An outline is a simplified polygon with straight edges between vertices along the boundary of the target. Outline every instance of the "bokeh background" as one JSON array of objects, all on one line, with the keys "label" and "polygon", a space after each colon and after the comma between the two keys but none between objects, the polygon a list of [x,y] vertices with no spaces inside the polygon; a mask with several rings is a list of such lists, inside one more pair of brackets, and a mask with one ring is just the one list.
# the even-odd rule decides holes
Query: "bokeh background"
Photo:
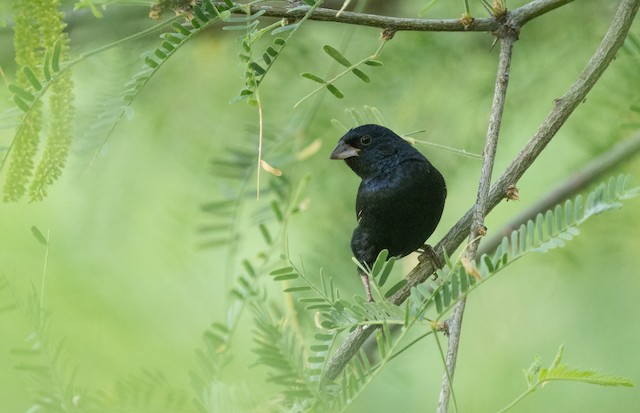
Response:
[{"label": "bokeh background", "polygon": [[[26,301],[32,288],[44,291],[44,304],[51,313],[51,340],[64,340],[69,366],[78,366],[76,381],[89,392],[112,392],[117,383],[145,370],[162,371],[175,386],[189,388],[189,371],[195,369],[194,349],[200,346],[203,332],[213,321],[223,321],[230,280],[242,271],[241,259],[253,259],[262,246],[255,218],[270,204],[268,192],[259,200],[247,195],[238,222],[239,242],[206,247],[211,236],[200,230],[216,220],[200,208],[237,190],[238,182],[212,173],[211,161],[229,156],[229,148],[241,145],[257,153],[257,111],[244,102],[228,103],[242,87],[244,67],[238,58],[241,47],[238,32],[221,30],[219,25],[186,45],[160,71],[133,104],[130,119],[123,120],[105,142],[104,130],[92,129],[96,116],[141,64],[140,55],[157,47],[159,32],[96,55],[77,66],[74,75],[78,122],[68,166],[43,203],[0,203],[0,274],[8,279],[14,292],[2,291],[4,301]],[[306,209],[290,221],[287,237],[291,255],[303,260],[308,274],[329,273],[346,297],[363,292],[350,260],[349,241],[354,221],[353,208],[358,179],[345,165],[327,160],[341,133],[330,120],[352,124],[344,109],[374,106],[384,115],[388,126],[400,134],[425,129],[415,138],[475,153],[482,151],[495,76],[498,49],[491,49],[492,35],[479,33],[398,33],[379,56],[384,66],[365,69],[373,81],[368,85],[349,75],[336,83],[346,96],[341,101],[324,92],[293,110],[293,105],[317,85],[298,75],[307,71],[326,76],[337,69],[321,47],[330,43],[354,62],[374,52],[379,43],[379,29],[309,21],[289,44],[260,88],[266,137],[265,160],[285,173],[280,179],[262,172],[263,183],[285,178],[294,186],[307,176],[311,177],[303,196]],[[622,209],[593,218],[581,228],[581,235],[563,249],[524,258],[470,296],[465,316],[455,390],[461,412],[497,411],[526,389],[522,373],[538,354],[547,366],[562,343],[567,364],[602,369],[640,382],[640,258],[640,199],[627,201]],[[501,173],[584,66],[607,30],[618,2],[584,0],[567,5],[526,25],[516,45],[495,171]],[[501,204],[486,220],[490,232],[497,229],[610,146],[640,129],[640,113],[631,107],[640,103],[640,54],[630,46],[621,52],[594,89],[519,183],[520,201]],[[428,338],[389,365],[350,410],[355,412],[434,411],[443,368],[434,341]],[[520,403],[514,412],[635,412],[640,410],[640,391],[636,388],[609,388],[573,383],[554,383]],[[73,56],[152,26],[146,5],[111,4],[99,20],[86,10],[72,12],[73,2],[66,2]],[[23,346],[30,327],[19,310],[0,313],[0,399],[3,412],[27,411],[36,384],[13,367],[23,360],[11,350]],[[443,219],[431,242],[435,243],[474,202],[481,161],[423,144],[417,144],[447,179],[449,195]],[[251,367],[251,321],[248,316],[235,342],[242,359],[233,374],[257,394],[270,394],[260,367]],[[0,9],[6,26],[0,29],[0,60],[5,86],[14,76],[10,6],[4,1]],[[369,12],[415,17],[429,2],[419,0],[393,3],[371,2]],[[427,12],[427,17],[459,17],[462,4],[438,1]],[[640,161],[634,157],[611,174],[629,173],[640,183]],[[317,140],[321,149],[303,161],[293,161],[295,154]],[[264,279],[274,306],[283,306],[284,297]],[[49,237],[48,250],[33,237],[32,225]],[[400,278],[413,265],[413,258],[405,258],[394,276]],[[10,108],[9,93],[0,87],[0,110]],[[0,144],[6,147],[13,135],[13,129],[1,129]],[[475,16],[486,15],[479,2],[471,2]],[[251,171],[247,186],[255,186],[255,171]],[[526,2],[509,1],[510,9]],[[640,37],[637,22],[631,32]]]}]

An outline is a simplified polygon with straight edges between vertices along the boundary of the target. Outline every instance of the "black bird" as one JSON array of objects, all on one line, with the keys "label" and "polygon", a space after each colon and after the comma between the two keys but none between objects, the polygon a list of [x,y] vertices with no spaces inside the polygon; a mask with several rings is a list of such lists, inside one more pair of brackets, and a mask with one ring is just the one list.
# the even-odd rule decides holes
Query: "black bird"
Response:
[{"label": "black bird", "polygon": [[[442,215],[447,191],[445,182],[439,171],[419,152],[410,144],[390,130],[379,125],[367,124],[352,129],[341,138],[329,159],[345,160],[346,164],[362,179],[358,191],[356,201],[356,214],[358,224],[352,235],[351,246],[355,259],[371,268],[381,250],[387,249],[390,256],[403,257],[423,246],[426,240],[434,231]],[[367,275],[359,269],[369,302],[373,300]]]}]

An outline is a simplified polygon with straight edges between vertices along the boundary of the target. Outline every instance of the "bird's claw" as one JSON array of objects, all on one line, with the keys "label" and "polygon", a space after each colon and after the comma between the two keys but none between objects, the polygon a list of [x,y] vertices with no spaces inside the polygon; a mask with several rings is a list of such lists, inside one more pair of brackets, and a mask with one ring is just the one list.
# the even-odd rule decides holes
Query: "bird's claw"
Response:
[{"label": "bird's claw", "polygon": [[438,255],[433,248],[433,247],[425,243],[418,251],[422,252],[418,258],[420,262],[430,259],[436,268],[443,268],[444,264]]}]

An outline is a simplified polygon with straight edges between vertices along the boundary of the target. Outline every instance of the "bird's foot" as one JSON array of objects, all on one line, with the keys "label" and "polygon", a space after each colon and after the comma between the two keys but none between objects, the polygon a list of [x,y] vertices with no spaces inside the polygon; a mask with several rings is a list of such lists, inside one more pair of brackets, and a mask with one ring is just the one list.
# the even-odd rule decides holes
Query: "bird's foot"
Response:
[{"label": "bird's foot", "polygon": [[366,294],[368,302],[374,302],[371,291],[370,282],[369,278],[367,274],[360,270],[358,271],[365,289]]},{"label": "bird's foot", "polygon": [[435,268],[442,268],[444,265],[444,263],[437,254],[433,248],[433,247],[427,244],[425,244],[417,250],[422,252],[418,258],[421,263],[429,258],[432,262]]}]

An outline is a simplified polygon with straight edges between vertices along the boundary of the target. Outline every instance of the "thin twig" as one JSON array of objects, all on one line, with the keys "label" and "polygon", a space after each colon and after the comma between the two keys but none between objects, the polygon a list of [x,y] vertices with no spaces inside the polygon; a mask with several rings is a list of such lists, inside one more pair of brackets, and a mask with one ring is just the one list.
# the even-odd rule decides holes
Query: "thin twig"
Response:
[{"label": "thin twig", "polygon": [[[473,19],[470,25],[460,19],[429,19],[382,16],[363,13],[340,11],[324,8],[319,8],[313,12],[309,18],[311,20],[331,22],[374,27],[396,31],[429,31],[492,32],[500,28],[500,22],[494,17]],[[535,0],[513,11],[513,16],[520,26],[530,20],[574,0]],[[293,19],[302,18],[308,11],[308,7],[287,7],[267,5],[251,5],[250,10],[250,15],[265,10],[263,16]]]},{"label": "thin twig", "polygon": [[[623,43],[640,4],[640,0],[622,0],[611,26],[600,45],[579,77],[564,95],[555,101],[552,109],[533,136],[509,166],[491,187],[486,212],[490,211],[504,198],[508,188],[517,182],[540,154],[569,116],[582,101],[612,60]],[[327,366],[326,381],[331,381],[335,379],[375,329],[371,328],[358,328],[347,337],[344,342],[337,350]],[[442,258],[444,250],[451,254],[467,238],[471,225],[474,208],[471,208],[449,231],[435,247],[436,253]],[[409,296],[411,288],[425,281],[435,270],[432,260],[423,260],[405,277],[407,284],[388,299],[396,305],[403,303]]]}]

